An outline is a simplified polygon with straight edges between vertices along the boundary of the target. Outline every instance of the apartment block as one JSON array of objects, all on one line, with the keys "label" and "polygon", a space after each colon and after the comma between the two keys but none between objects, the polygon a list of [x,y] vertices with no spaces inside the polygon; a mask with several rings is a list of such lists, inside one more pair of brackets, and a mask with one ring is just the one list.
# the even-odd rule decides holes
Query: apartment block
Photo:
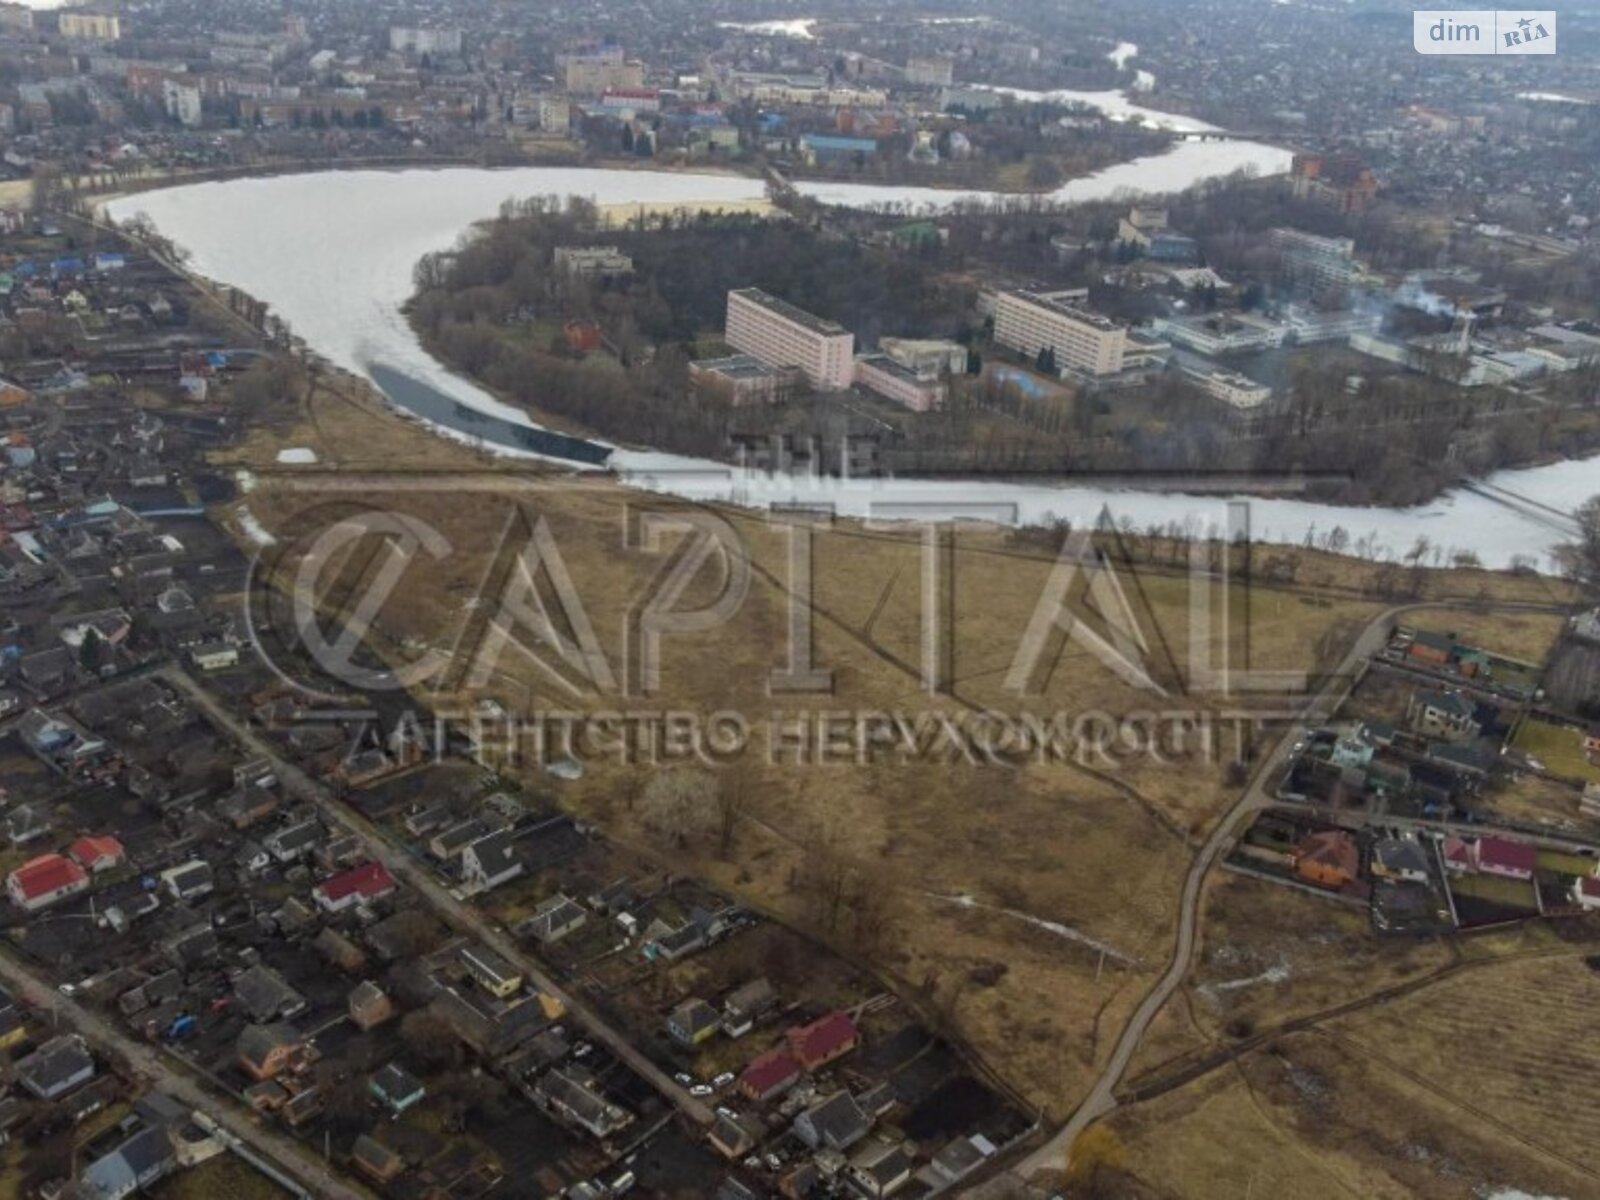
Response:
[{"label": "apartment block", "polygon": [[120,21],[118,15],[76,11],[65,11],[59,14],[58,31],[63,38],[108,41],[120,41]]},{"label": "apartment block", "polygon": [[458,28],[431,28],[391,26],[389,30],[390,50],[400,53],[439,55],[458,55],[462,50],[462,31]]},{"label": "apartment block", "polygon": [[1033,358],[1048,346],[1052,351],[1058,368],[1093,375],[1113,375],[1123,370],[1127,341],[1127,329],[1081,307],[1082,291],[1050,293],[1014,291],[997,294],[994,309],[994,338],[1000,344]]},{"label": "apartment block", "polygon": [[729,291],[725,338],[731,347],[775,367],[797,367],[814,389],[826,391],[847,389],[853,378],[854,335],[836,322],[814,316],[756,287]]},{"label": "apartment block", "polygon": [[1354,241],[1348,238],[1332,238],[1315,235],[1291,228],[1279,227],[1270,231],[1269,244],[1281,253],[1284,270],[1293,282],[1315,289],[1343,287],[1352,282],[1362,271],[1361,263],[1354,258]]},{"label": "apartment block", "polygon": [[644,81],[644,68],[640,62],[613,61],[608,57],[572,56],[563,63],[563,78],[566,91],[576,96],[597,97],[608,91],[642,88]]},{"label": "apartment block", "polygon": [[953,79],[953,59],[943,56],[914,56],[908,59],[905,70],[905,77],[908,84],[927,86],[949,86]]}]

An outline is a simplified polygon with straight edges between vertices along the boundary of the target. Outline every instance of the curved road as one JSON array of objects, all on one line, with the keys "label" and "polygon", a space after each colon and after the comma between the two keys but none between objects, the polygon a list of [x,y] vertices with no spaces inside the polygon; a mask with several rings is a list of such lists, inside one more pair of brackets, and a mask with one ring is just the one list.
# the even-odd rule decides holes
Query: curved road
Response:
[{"label": "curved road", "polygon": [[[1197,943],[1199,898],[1206,875],[1225,851],[1241,821],[1273,803],[1266,786],[1289,758],[1302,725],[1326,723],[1343,703],[1355,684],[1361,664],[1385,646],[1398,615],[1420,609],[1483,610],[1482,605],[1465,602],[1420,601],[1392,607],[1378,614],[1362,631],[1323,688],[1308,701],[1302,715],[1261,763],[1240,798],[1216,825],[1194,859],[1184,880],[1172,957],[1165,972],[1133,1012],[1099,1078],[1062,1129],[1014,1169],[1023,1180],[1041,1172],[1065,1170],[1076,1138],[1085,1128],[1117,1107],[1115,1092],[1155,1016],[1172,996],[1186,975]],[[1510,603],[1488,606],[1492,611],[1567,612],[1565,606],[1533,603]]]}]

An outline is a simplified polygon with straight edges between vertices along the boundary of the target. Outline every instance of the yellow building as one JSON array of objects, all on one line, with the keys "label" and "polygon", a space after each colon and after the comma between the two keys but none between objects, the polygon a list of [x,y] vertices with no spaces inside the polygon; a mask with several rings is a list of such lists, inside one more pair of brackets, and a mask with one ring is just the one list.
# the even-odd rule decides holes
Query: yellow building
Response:
[{"label": "yellow building", "polygon": [[67,38],[108,41],[120,40],[120,21],[118,16],[111,14],[72,11],[59,14],[59,33]]}]

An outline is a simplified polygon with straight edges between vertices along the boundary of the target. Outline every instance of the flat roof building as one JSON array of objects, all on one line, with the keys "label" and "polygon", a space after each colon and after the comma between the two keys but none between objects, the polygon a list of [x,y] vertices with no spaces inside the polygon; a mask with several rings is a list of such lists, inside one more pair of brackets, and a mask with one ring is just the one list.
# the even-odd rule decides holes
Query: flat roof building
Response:
[{"label": "flat roof building", "polygon": [[1079,306],[1079,293],[1047,293],[1028,291],[1001,292],[996,298],[994,316],[994,335],[996,342],[1032,358],[1048,347],[1053,353],[1058,370],[1070,370],[1092,375],[1113,375],[1123,370],[1128,330]]},{"label": "flat roof building", "polygon": [[854,336],[839,323],[820,318],[755,287],[729,291],[725,338],[731,347],[774,367],[798,367],[812,387],[825,392],[848,389],[853,379]]},{"label": "flat roof building", "polygon": [[777,403],[791,399],[803,377],[797,368],[772,366],[750,354],[737,354],[723,358],[690,362],[689,375],[691,386],[704,394],[719,397],[735,405],[760,402]]}]

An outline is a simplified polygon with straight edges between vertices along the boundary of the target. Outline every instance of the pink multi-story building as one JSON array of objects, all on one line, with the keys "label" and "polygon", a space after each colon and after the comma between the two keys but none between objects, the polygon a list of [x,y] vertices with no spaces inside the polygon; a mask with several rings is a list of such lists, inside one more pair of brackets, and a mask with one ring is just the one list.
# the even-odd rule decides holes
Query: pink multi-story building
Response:
[{"label": "pink multi-story building", "polygon": [[771,366],[799,368],[812,388],[822,391],[844,390],[852,384],[854,336],[839,323],[814,316],[755,287],[729,291],[725,338],[730,346]]}]

